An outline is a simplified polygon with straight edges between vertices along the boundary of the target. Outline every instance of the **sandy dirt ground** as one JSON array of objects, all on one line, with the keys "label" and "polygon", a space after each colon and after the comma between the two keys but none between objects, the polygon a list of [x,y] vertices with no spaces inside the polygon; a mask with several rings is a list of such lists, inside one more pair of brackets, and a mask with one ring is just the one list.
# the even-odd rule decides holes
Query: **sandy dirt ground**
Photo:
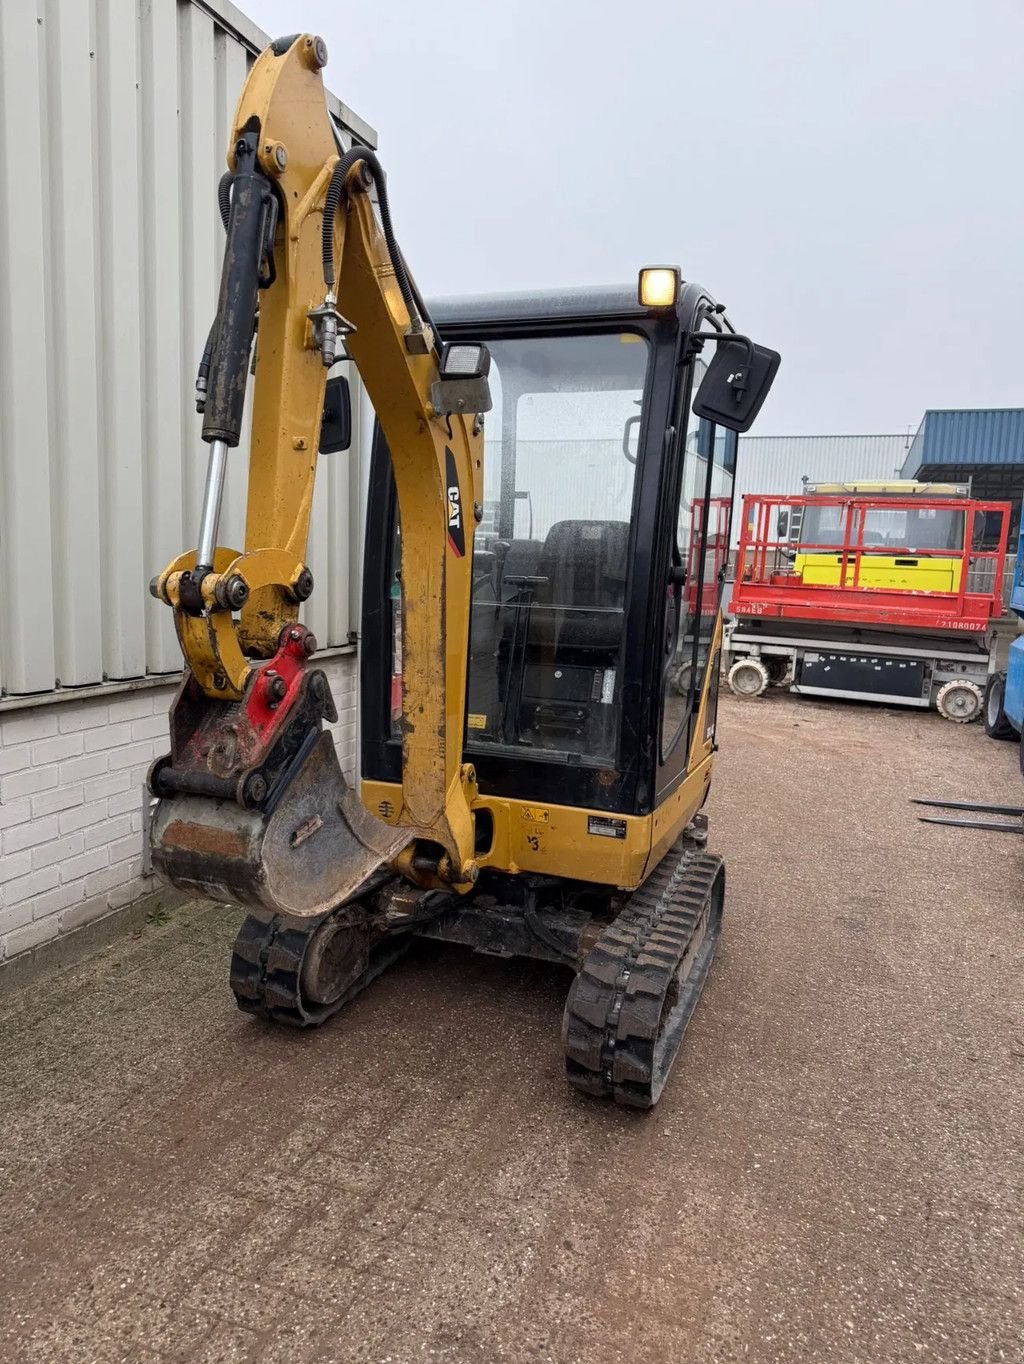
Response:
[{"label": "sandy dirt ground", "polygon": [[236,1012],[225,978],[238,912],[199,905],[178,909],[80,962],[0,991],[0,1359],[18,1364],[393,1361],[776,1362],[1020,1361],[1024,1356],[1024,1021],[1023,838],[919,825],[907,797],[920,793],[1017,801],[1023,791],[1016,748],[928,715],[782,698],[723,703],[712,813],[712,846],[726,855],[729,881],[722,949],[661,1106],[646,1116],[576,1097],[562,1081],[559,1032],[567,975],[424,943],[319,1033],[277,1031]]}]

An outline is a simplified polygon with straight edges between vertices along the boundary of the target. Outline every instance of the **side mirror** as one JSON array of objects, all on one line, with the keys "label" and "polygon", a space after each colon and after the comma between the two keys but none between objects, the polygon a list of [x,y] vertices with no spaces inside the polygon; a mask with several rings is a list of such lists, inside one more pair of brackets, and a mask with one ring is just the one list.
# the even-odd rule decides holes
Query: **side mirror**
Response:
[{"label": "side mirror", "polygon": [[348,380],[343,376],[336,376],[327,380],[321,423],[319,450],[322,455],[347,451],[351,444],[352,427],[351,398]]},{"label": "side mirror", "polygon": [[748,338],[724,333],[717,338],[702,333],[704,339],[717,339],[717,348],[693,403],[694,414],[737,432],[746,432],[753,423],[770,389],[781,360],[779,353],[753,344]]}]

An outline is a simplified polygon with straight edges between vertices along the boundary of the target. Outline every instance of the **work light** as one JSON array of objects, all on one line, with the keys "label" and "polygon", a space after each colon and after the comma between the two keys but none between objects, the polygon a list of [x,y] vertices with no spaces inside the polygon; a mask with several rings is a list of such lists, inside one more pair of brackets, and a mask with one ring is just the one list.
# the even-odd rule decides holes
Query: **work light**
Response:
[{"label": "work light", "polygon": [[490,353],[486,346],[481,344],[451,343],[443,346],[440,367],[441,376],[446,379],[483,378],[489,373],[490,363]]},{"label": "work light", "polygon": [[640,269],[638,294],[641,307],[662,309],[674,307],[677,301],[680,284],[680,270],[676,267],[659,266]]}]

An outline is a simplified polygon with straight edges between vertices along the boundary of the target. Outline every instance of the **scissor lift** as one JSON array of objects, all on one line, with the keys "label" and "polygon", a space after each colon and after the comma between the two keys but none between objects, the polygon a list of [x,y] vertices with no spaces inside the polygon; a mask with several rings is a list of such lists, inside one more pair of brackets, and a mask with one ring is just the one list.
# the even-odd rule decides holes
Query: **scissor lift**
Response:
[{"label": "scissor lift", "polygon": [[866,494],[851,490],[794,496],[754,494],[744,497],[742,528],[725,642],[729,687],[739,697],[758,697],[770,686],[786,687],[794,693],[859,699],[924,708],[934,706],[947,719],[965,724],[981,716],[985,683],[992,668],[990,638],[993,621],[1002,614],[1002,584],[1010,510],[1008,503],[981,501],[934,486],[909,484],[899,491]]}]

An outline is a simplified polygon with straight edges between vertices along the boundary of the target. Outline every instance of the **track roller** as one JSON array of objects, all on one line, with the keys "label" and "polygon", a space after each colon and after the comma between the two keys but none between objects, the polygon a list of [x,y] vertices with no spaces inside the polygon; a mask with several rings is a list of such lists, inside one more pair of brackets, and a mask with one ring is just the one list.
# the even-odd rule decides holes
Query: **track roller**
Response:
[{"label": "track roller", "polygon": [[319,919],[294,920],[281,915],[249,914],[242,924],[233,946],[229,981],[239,1008],[269,1020],[298,1027],[318,1026],[342,1008],[407,949],[409,936],[390,934],[376,926],[372,909],[353,902]]}]

